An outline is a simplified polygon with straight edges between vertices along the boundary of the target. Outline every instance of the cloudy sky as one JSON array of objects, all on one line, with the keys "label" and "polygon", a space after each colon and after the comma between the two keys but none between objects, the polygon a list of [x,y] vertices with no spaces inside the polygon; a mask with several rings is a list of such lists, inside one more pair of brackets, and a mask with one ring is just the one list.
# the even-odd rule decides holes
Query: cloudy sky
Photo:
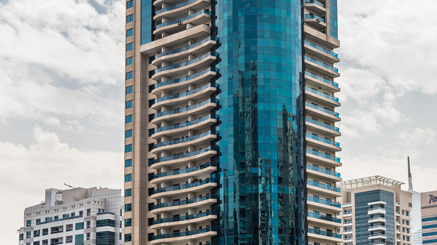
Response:
[{"label": "cloudy sky", "polygon": [[[41,202],[46,188],[63,188],[63,182],[76,186],[88,187],[95,186],[122,188],[123,170],[124,33],[125,7],[122,0],[0,0],[0,137],[0,198],[4,212],[0,226],[0,236],[4,244],[16,244],[18,237],[16,230],[23,225],[23,208]],[[339,110],[342,120],[340,125],[343,135],[339,140],[344,151],[340,155],[344,166],[340,170],[345,179],[379,174],[407,182],[406,156],[411,156],[415,190],[426,191],[437,189],[433,179],[437,172],[437,166],[434,161],[437,132],[437,78],[437,32],[435,27],[437,0],[421,0],[421,8],[412,0],[339,0],[339,21],[341,49],[337,50],[343,60],[338,66],[342,75],[339,81],[342,91],[339,95],[343,106]]]}]

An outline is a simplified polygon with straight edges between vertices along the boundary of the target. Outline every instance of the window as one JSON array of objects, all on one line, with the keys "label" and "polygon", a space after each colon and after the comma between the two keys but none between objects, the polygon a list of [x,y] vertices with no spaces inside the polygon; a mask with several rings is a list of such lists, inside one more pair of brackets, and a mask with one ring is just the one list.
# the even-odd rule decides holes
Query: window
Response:
[{"label": "window", "polygon": [[131,167],[132,165],[132,159],[129,159],[125,160],[125,167]]},{"label": "window", "polygon": [[132,152],[132,144],[128,144],[130,145],[126,145],[125,148],[125,152],[127,153]]},{"label": "window", "polygon": [[133,86],[130,86],[126,87],[126,94],[132,94],[133,92]]},{"label": "window", "polygon": [[41,219],[36,219],[36,224],[37,224],[41,223]]},{"label": "window", "polygon": [[132,174],[129,174],[125,175],[125,182],[131,182],[132,180]]},{"label": "window", "polygon": [[75,217],[75,213],[73,213],[75,212],[71,213],[71,217]]},{"label": "window", "polygon": [[128,43],[130,44],[126,44],[126,52],[133,50],[133,43]]},{"label": "window", "polygon": [[132,211],[132,204],[125,204],[125,212],[129,212]]},{"label": "window", "polygon": [[132,72],[127,72],[126,75],[126,80],[132,79],[133,77],[133,72],[131,71]]},{"label": "window", "polygon": [[34,233],[34,237],[39,237],[40,235],[40,230],[35,230]]},{"label": "window", "polygon": [[126,37],[134,36],[133,35],[133,28],[129,29],[126,31]]},{"label": "window", "polygon": [[59,219],[59,216],[54,216],[54,219],[57,220]]},{"label": "window", "polygon": [[128,138],[132,137],[132,130],[127,130],[126,133],[126,138]]},{"label": "window", "polygon": [[91,209],[87,209],[87,216],[90,216],[91,214]]},{"label": "window", "polygon": [[90,228],[91,226],[91,225],[90,221],[87,221],[87,228]]},{"label": "window", "polygon": [[79,211],[79,216],[83,216],[83,211]]},{"label": "window", "polygon": [[40,245],[40,241],[36,241],[32,243],[34,244],[32,245]]},{"label": "window", "polygon": [[132,65],[133,63],[133,57],[129,57],[131,58],[127,58],[126,61],[126,66]]},{"label": "window", "polygon": [[26,238],[31,238],[31,231],[27,231],[29,232],[26,232]]},{"label": "window", "polygon": [[81,223],[76,223],[75,226],[75,230],[80,230],[84,229],[84,222],[79,222]]},{"label": "window", "polygon": [[27,220],[26,223],[26,227],[31,227],[31,220]]},{"label": "window", "polygon": [[133,118],[133,116],[132,115],[128,115],[127,117],[126,115],[126,124],[131,123]]},{"label": "window", "polygon": [[132,15],[128,15],[126,18],[126,23],[129,23],[133,21],[133,13]]},{"label": "window", "polygon": [[154,134],[154,129],[149,129],[148,132],[148,136],[152,136],[150,135]]},{"label": "window", "polygon": [[68,218],[69,216],[69,214],[63,214],[63,218]]},{"label": "window", "polygon": [[86,240],[90,240],[90,233],[87,233],[86,236]]},{"label": "window", "polygon": [[132,224],[132,220],[130,219],[125,219],[125,227],[130,227]]},{"label": "window", "polygon": [[133,101],[131,100],[129,101],[127,101],[126,104],[126,109],[129,109],[133,107]]},{"label": "window", "polygon": [[406,225],[409,225],[409,220],[406,220]]},{"label": "window", "polygon": [[[148,226],[152,226],[154,223],[154,218],[149,218],[148,221]],[[173,215],[173,217],[179,217],[179,215]]]},{"label": "window", "polygon": [[409,211],[405,211],[407,217],[408,215],[409,217]]},{"label": "window", "polygon": [[133,0],[131,1],[126,2],[127,9],[129,9],[133,7]]},{"label": "window", "polygon": [[84,235],[82,234],[77,234],[79,235],[75,235],[75,243],[78,244],[83,244],[84,239]]},{"label": "window", "polygon": [[125,197],[129,197],[132,196],[132,189],[126,189],[125,192]]},{"label": "window", "polygon": [[402,224],[405,224],[405,220],[403,218],[402,220]]},{"label": "window", "polygon": [[20,241],[23,240],[23,234],[19,234],[19,239]]},{"label": "window", "polygon": [[131,240],[131,234],[125,234],[125,242],[130,242]]}]

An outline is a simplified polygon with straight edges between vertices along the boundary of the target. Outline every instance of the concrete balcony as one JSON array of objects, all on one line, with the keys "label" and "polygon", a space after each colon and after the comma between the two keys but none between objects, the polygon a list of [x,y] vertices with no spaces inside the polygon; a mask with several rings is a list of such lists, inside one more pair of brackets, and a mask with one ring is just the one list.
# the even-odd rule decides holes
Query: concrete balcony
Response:
[{"label": "concrete balcony", "polygon": [[175,91],[187,88],[192,85],[197,86],[201,84],[204,84],[209,81],[215,76],[218,74],[216,72],[211,70],[211,68],[207,68],[207,69],[189,76],[183,77],[176,79],[171,80],[162,82],[155,84],[155,88],[151,91],[151,93],[157,95],[157,96],[161,94],[165,91],[165,92],[172,93]]},{"label": "concrete balcony", "polygon": [[342,180],[341,176],[340,178],[340,173],[335,173],[337,172],[332,171],[317,167],[313,165],[308,165],[307,163],[307,166],[306,171],[309,176],[317,176],[318,178],[325,179],[336,182],[338,182]]},{"label": "concrete balcony", "polygon": [[323,15],[326,13],[325,3],[319,2],[321,1],[313,0],[305,0],[304,5],[304,7],[310,11],[318,14]]},{"label": "concrete balcony", "polygon": [[305,40],[308,40],[314,43],[319,43],[332,49],[337,48],[341,45],[339,40],[332,37],[329,37],[324,33],[308,25],[305,25],[304,28]]},{"label": "concrete balcony", "polygon": [[211,194],[206,194],[208,195],[198,198],[189,199],[183,200],[164,203],[155,204],[151,212],[153,214],[159,214],[165,212],[169,212],[176,211],[185,210],[193,208],[199,208],[208,207],[215,203],[217,203],[217,199],[211,196]]},{"label": "concrete balcony", "polygon": [[187,163],[193,161],[197,161],[209,159],[218,153],[216,147],[210,147],[212,146],[196,151],[181,154],[154,159],[148,164],[154,169],[158,169],[164,166],[170,166],[178,164]]},{"label": "concrete balcony", "polygon": [[172,151],[180,149],[187,148],[190,146],[209,143],[214,140],[218,138],[217,133],[219,132],[213,133],[212,134],[209,130],[208,132],[203,133],[189,137],[188,137],[181,139],[174,140],[162,142],[154,145],[154,149],[152,149],[151,153],[154,154],[159,154],[164,151]]},{"label": "concrete balcony", "polygon": [[386,231],[386,227],[382,225],[372,225],[374,226],[369,226],[368,232],[369,231]]},{"label": "concrete balcony", "polygon": [[304,18],[305,20],[305,24],[315,29],[323,32],[326,28],[326,21],[324,17],[321,17],[314,14],[305,14]]},{"label": "concrete balcony", "polygon": [[370,215],[381,214],[386,214],[386,212],[385,208],[372,208],[368,210],[368,214]]},{"label": "concrete balcony", "polygon": [[337,107],[341,105],[339,102],[339,99],[335,97],[324,93],[315,89],[306,86],[305,89],[305,93],[307,97],[316,102],[324,104],[330,107]]},{"label": "concrete balcony", "polygon": [[368,237],[369,240],[378,239],[387,239],[387,237],[385,233],[377,232],[372,234]]},{"label": "concrete balcony", "polygon": [[342,240],[342,236],[339,234],[332,232],[323,231],[310,228],[308,228],[308,233],[307,233],[309,238],[321,239],[327,241],[325,240],[330,241],[338,243],[340,243],[344,240]]},{"label": "concrete balcony", "polygon": [[341,206],[341,204],[336,202],[330,201],[323,199],[315,198],[311,196],[308,196],[307,199],[307,204],[315,208],[327,211],[339,212],[342,211]]},{"label": "concrete balcony", "polygon": [[149,56],[154,55],[161,51],[163,47],[175,47],[187,44],[189,40],[195,40],[202,39],[206,38],[210,36],[210,27],[207,25],[201,25],[193,27],[187,30],[181,31],[172,35],[162,38],[146,44],[142,45],[140,49],[142,54]]},{"label": "concrete balcony", "polygon": [[304,42],[305,53],[311,56],[312,57],[314,57],[323,62],[332,63],[336,63],[340,61],[338,57],[338,54],[328,49],[321,47],[321,46],[306,40]]},{"label": "concrete balcony", "polygon": [[307,56],[306,55],[304,60],[307,68],[309,69],[307,70],[311,70],[315,71],[315,73],[332,78],[336,78],[340,76],[339,72],[338,74],[338,69],[330,65],[312,57]]},{"label": "concrete balcony", "polygon": [[158,0],[153,3],[153,6],[154,4],[156,11],[156,15],[152,19],[158,22],[159,22],[164,18],[177,19],[181,18],[187,14],[189,10],[196,12],[197,12],[203,9],[209,8],[210,4],[210,0],[190,0],[186,2],[180,3],[175,2],[175,5],[167,6],[169,7],[161,8],[162,4],[166,2],[166,0]]},{"label": "concrete balcony", "polygon": [[190,28],[186,28],[188,24],[196,26],[198,25],[205,24],[209,23],[211,18],[210,13],[210,12],[206,10],[202,10],[200,11],[192,14],[178,19],[170,20],[166,22],[160,24],[156,24],[156,29],[153,33],[154,35],[159,36],[164,32],[170,34],[170,35]]},{"label": "concrete balcony", "polygon": [[336,197],[340,197],[341,195],[341,191],[339,188],[332,186],[331,186],[324,184],[320,184],[316,182],[308,180],[307,183],[307,187],[308,191],[312,191],[316,193],[327,195],[330,195]]},{"label": "concrete balcony", "polygon": [[341,151],[340,144],[337,142],[333,141],[329,139],[323,138],[312,134],[306,133],[306,140],[308,147],[314,146],[321,149],[328,151],[335,151],[333,152]]},{"label": "concrete balcony", "polygon": [[305,126],[313,131],[322,133],[327,134],[333,137],[336,137],[341,136],[341,133],[339,132],[339,128],[311,118],[306,117],[305,120]]},{"label": "concrete balcony", "polygon": [[332,110],[316,105],[306,102],[305,103],[305,109],[309,117],[310,116],[312,115],[317,118],[319,117],[331,122],[337,122],[341,120],[338,113]]},{"label": "concrete balcony", "polygon": [[201,56],[181,63],[168,65],[169,66],[162,67],[155,70],[155,74],[151,78],[152,80],[159,81],[164,77],[175,77],[182,76],[188,74],[188,71],[193,70],[204,70],[210,67],[211,64],[217,60],[216,54],[207,53],[207,54]]},{"label": "concrete balcony", "polygon": [[154,244],[159,244],[178,243],[196,239],[200,239],[209,238],[217,235],[217,231],[216,230],[211,228],[211,227],[201,229],[183,232],[171,233],[165,234],[155,235],[153,240],[149,243]]},{"label": "concrete balcony", "polygon": [[327,90],[334,93],[335,92],[339,92],[340,90],[338,83],[335,82],[330,79],[324,77],[318,74],[307,71],[305,71],[305,81],[307,85],[312,86],[318,87],[322,87]]},{"label": "concrete balcony", "polygon": [[368,221],[368,223],[385,223],[386,221],[387,220],[383,217],[372,217],[374,218],[370,218]]},{"label": "concrete balcony", "polygon": [[161,183],[165,181],[172,181],[184,179],[187,179],[191,177],[195,178],[199,176],[210,174],[216,171],[217,169],[218,163],[214,162],[209,162],[195,167],[165,172],[162,172],[154,175],[154,179],[150,182],[153,184],[157,184]]},{"label": "concrete balcony", "polygon": [[154,194],[150,196],[152,199],[156,199],[164,197],[168,197],[178,195],[192,193],[196,193],[196,192],[209,190],[217,186],[217,183],[213,182],[216,180],[208,178],[203,182],[202,183],[198,182],[194,182],[182,185],[166,187],[161,188],[157,189],[154,190]]},{"label": "concrete balcony", "polygon": [[152,109],[159,110],[164,106],[172,107],[178,105],[185,104],[189,101],[202,101],[206,100],[211,97],[211,95],[217,91],[217,88],[208,84],[205,85],[201,87],[197,88],[196,88],[186,92],[175,94],[169,95],[156,99],[154,104],[151,107]]},{"label": "concrete balcony", "polygon": [[176,109],[172,109],[155,114],[155,118],[150,122],[154,124],[159,124],[163,122],[164,121],[169,122],[190,116],[194,116],[196,115],[203,114],[210,111],[217,106],[216,100],[209,99],[204,101],[190,106],[178,108]]},{"label": "concrete balcony", "polygon": [[151,137],[151,138],[156,139],[160,138],[164,136],[171,136],[178,135],[192,131],[210,128],[210,126],[218,122],[216,116],[208,115],[208,116],[198,119],[191,121],[190,121],[183,123],[174,124],[169,126],[165,126],[160,128],[155,129],[154,135],[153,133]]},{"label": "concrete balcony", "polygon": [[211,48],[217,44],[216,40],[210,38],[212,37],[208,37],[204,39],[197,42],[193,44],[172,50],[167,51],[157,54],[151,64],[155,66],[161,66],[162,62],[174,63],[178,63],[184,60],[188,60],[189,55],[201,56],[211,50]]},{"label": "concrete balcony", "polygon": [[166,218],[165,218],[154,220],[154,224],[150,227],[153,229],[159,229],[163,228],[170,227],[185,225],[202,222],[209,221],[217,219],[217,215],[211,212],[212,211],[208,211],[203,213],[198,213],[189,215]]},{"label": "concrete balcony", "polygon": [[342,226],[341,221],[342,220],[334,217],[323,215],[312,213],[308,213],[308,217],[307,218],[308,222],[312,222],[324,225],[334,226],[336,227],[340,227]]},{"label": "concrete balcony", "polygon": [[319,162],[325,164],[329,166],[335,167],[339,167],[342,165],[340,161],[340,158],[330,155],[326,154],[327,153],[320,152],[310,149],[307,148],[306,153],[306,157],[310,160],[314,162]]}]

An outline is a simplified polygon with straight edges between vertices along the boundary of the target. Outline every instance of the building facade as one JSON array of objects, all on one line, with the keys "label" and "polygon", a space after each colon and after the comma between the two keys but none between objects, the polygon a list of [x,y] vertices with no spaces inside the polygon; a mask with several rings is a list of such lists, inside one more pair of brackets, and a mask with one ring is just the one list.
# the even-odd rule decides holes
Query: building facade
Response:
[{"label": "building facade", "polygon": [[52,189],[47,189],[45,193],[45,200],[39,204],[26,208],[24,212],[24,227],[19,229],[19,245],[52,245],[63,244],[86,245],[119,245],[123,244],[123,234],[122,230],[123,214],[123,198],[120,190],[104,188],[75,188],[66,190]]},{"label": "building facade", "polygon": [[405,183],[379,176],[373,176],[364,178],[349,180],[341,182],[342,188],[343,220],[343,243],[346,245],[408,245],[412,243],[411,236],[412,236],[411,225],[412,194],[407,191],[401,190],[401,185]]},{"label": "building facade", "polygon": [[421,204],[421,209],[422,237],[422,244],[437,244],[437,191],[432,191],[430,192],[425,192],[420,194],[421,198],[420,200]]},{"label": "building facade", "polygon": [[126,46],[125,177],[125,218],[131,225],[125,227],[125,244],[248,244],[335,244],[343,241],[336,230],[342,225],[338,215],[342,207],[336,199],[341,196],[341,190],[335,184],[342,179],[336,169],[342,164],[335,154],[342,149],[335,138],[341,135],[335,123],[341,120],[335,108],[341,105],[334,94],[340,90],[334,79],[340,76],[334,64],[339,62],[338,55],[332,50],[339,47],[337,20],[337,0],[227,1],[203,0],[128,0],[126,4]]}]

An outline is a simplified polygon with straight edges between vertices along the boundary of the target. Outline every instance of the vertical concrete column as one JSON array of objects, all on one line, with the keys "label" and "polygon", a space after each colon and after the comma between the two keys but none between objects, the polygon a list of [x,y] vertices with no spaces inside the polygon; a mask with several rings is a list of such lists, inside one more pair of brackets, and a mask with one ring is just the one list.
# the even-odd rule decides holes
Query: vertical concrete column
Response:
[{"label": "vertical concrete column", "polygon": [[194,59],[195,57],[195,55],[191,54],[188,56],[188,59],[189,61]]},{"label": "vertical concrete column", "polygon": [[196,73],[194,69],[193,71],[192,69],[188,71],[188,76],[192,75]]}]

